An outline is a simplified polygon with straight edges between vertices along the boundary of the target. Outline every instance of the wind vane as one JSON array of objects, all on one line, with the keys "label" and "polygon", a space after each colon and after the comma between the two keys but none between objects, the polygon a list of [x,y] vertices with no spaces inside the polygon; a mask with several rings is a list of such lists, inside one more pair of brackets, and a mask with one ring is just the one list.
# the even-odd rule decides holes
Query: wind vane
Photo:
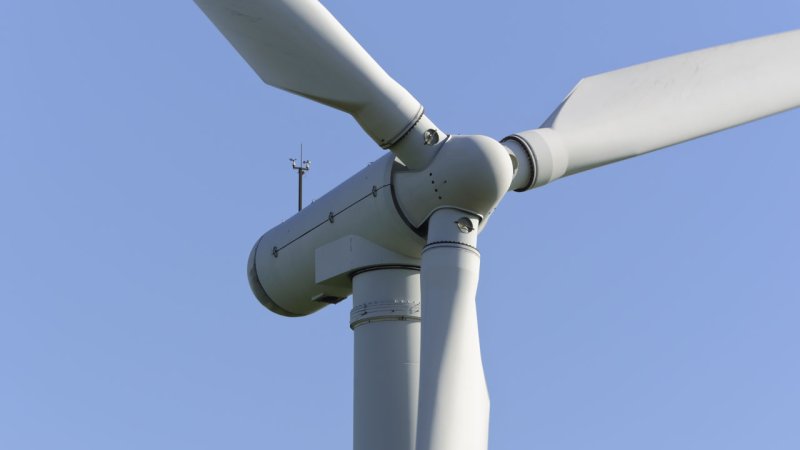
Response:
[{"label": "wind vane", "polygon": [[292,163],[292,169],[298,171],[298,211],[302,210],[302,186],[303,176],[306,172],[310,170],[310,160],[303,160],[303,148],[301,143],[300,148],[301,152],[299,165],[296,158],[289,158]]}]

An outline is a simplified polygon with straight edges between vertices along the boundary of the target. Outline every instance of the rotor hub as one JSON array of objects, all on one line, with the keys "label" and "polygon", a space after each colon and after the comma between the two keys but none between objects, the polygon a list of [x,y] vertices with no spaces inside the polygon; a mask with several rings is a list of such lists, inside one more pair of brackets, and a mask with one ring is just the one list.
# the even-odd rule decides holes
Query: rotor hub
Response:
[{"label": "rotor hub", "polygon": [[490,137],[477,135],[449,136],[428,166],[415,172],[397,168],[393,175],[394,192],[402,212],[413,226],[420,228],[437,209],[452,208],[472,213],[480,217],[482,224],[509,189],[514,173],[513,162],[506,147]]}]

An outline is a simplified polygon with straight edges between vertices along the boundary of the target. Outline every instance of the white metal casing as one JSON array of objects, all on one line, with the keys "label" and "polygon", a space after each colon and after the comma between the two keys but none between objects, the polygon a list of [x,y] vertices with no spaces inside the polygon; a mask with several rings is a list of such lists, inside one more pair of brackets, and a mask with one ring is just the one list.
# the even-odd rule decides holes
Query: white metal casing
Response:
[{"label": "white metal casing", "polygon": [[292,217],[264,234],[252,249],[248,263],[248,276],[252,290],[261,303],[274,312],[288,316],[306,315],[345,298],[352,292],[350,273],[366,267],[380,265],[418,266],[418,259],[425,241],[401,216],[395,204],[391,175],[394,166],[400,166],[391,153],[374,162]]}]

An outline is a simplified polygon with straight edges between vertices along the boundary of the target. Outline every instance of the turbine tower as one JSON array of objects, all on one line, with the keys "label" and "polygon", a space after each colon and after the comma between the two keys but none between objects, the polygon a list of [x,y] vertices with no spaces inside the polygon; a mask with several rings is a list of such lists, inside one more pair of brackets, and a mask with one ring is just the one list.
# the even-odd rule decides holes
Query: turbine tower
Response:
[{"label": "turbine tower", "polygon": [[350,323],[355,339],[354,396],[354,449],[359,450],[484,450],[488,447],[489,399],[481,359],[475,298],[480,267],[478,236],[507,191],[524,192],[572,174],[653,151],[800,106],[800,31],[782,33],[679,55],[584,78],[538,128],[517,132],[498,140],[481,135],[452,135],[438,128],[408,91],[391,78],[317,0],[194,0],[265,83],[346,112],[387,153],[318,200],[263,235],[254,246],[248,261],[248,278],[254,294],[265,307],[283,316],[304,316],[353,295]]}]

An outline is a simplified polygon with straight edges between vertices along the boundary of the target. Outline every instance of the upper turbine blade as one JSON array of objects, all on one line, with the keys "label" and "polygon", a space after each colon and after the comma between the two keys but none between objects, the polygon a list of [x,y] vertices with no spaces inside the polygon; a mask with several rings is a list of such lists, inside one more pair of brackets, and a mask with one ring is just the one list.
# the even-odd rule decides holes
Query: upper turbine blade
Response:
[{"label": "upper turbine blade", "polygon": [[675,144],[800,106],[800,29],[665,58],[586,78],[581,81],[539,129],[519,133],[506,138],[514,142],[509,146],[526,145],[535,155],[537,176],[529,187],[542,185],[557,178]]},{"label": "upper turbine blade", "polygon": [[422,116],[423,109],[419,102],[383,70],[318,0],[194,0],[197,4],[265,83],[308,98],[351,114],[368,134],[382,147],[388,148],[398,141]]}]

